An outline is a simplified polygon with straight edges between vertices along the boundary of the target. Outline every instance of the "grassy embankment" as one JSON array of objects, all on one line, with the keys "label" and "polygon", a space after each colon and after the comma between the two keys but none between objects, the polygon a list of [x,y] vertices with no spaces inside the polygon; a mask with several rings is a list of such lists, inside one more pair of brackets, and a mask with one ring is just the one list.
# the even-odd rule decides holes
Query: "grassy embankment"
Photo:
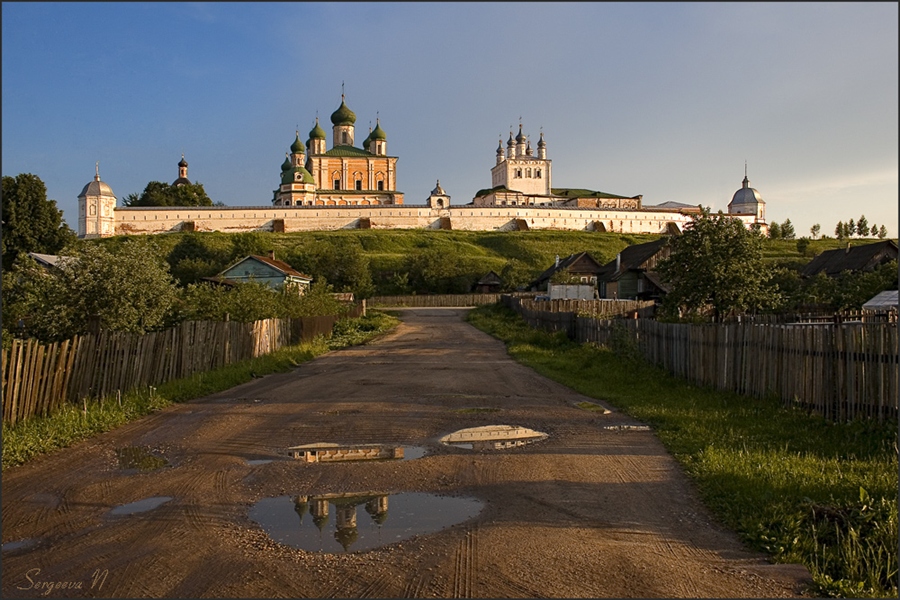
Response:
[{"label": "grassy embankment", "polygon": [[379,312],[369,312],[365,317],[338,321],[331,339],[319,338],[313,342],[285,348],[273,353],[153,387],[130,391],[118,398],[114,396],[85,402],[81,405],[66,405],[49,416],[33,418],[11,426],[4,423],[2,430],[2,469],[6,469],[23,463],[36,456],[66,447],[97,434],[108,431],[175,403],[184,402],[224,390],[268,374],[287,371],[330,350],[365,343],[394,327],[399,320]]},{"label": "grassy embankment", "polygon": [[775,561],[804,563],[813,574],[817,594],[846,597],[897,596],[898,558],[898,496],[897,424],[865,422],[835,423],[797,411],[783,409],[775,399],[762,400],[696,387],[634,357],[636,350],[623,341],[616,350],[570,342],[561,334],[553,335],[532,329],[510,310],[493,305],[471,311],[470,323],[504,341],[512,358],[588,396],[601,399],[648,424],[696,484],[709,509],[728,527],[735,530],[750,547],[770,554]]}]

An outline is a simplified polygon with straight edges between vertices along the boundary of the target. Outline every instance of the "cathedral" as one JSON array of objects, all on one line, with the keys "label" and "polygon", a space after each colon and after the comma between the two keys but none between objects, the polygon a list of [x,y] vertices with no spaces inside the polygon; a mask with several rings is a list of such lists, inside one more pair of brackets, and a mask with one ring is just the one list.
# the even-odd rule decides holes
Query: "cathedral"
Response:
[{"label": "cathedral", "polygon": [[403,194],[396,190],[396,157],[387,156],[387,137],[377,118],[375,129],[370,131],[361,148],[354,146],[356,114],[347,107],[343,93],[341,105],[331,116],[332,128],[332,148],[327,150],[326,132],[319,126],[318,117],[305,145],[298,132],[281,168],[281,185],[273,193],[273,206],[378,206],[403,204]]}]

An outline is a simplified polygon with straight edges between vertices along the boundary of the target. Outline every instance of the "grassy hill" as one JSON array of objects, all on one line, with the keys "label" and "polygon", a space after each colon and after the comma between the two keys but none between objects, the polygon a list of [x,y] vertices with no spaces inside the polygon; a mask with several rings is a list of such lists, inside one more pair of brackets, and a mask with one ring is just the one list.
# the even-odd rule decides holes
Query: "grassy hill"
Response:
[{"label": "grassy hill", "polygon": [[[500,273],[505,269],[517,283],[527,283],[551,265],[558,254],[561,258],[586,250],[602,264],[614,259],[617,253],[630,245],[651,241],[660,237],[655,235],[540,230],[509,232],[483,232],[432,230],[374,230],[370,229],[283,233],[257,232],[230,234],[217,232],[165,234],[150,236],[161,257],[169,257],[188,248],[187,255],[204,257],[210,270],[220,270],[237,257],[274,250],[277,258],[301,270],[310,268],[303,258],[331,247],[334,257],[353,254],[366,258],[378,294],[397,293],[387,282],[397,274],[409,270],[411,257],[426,254],[438,262],[453,270],[454,276],[476,280],[491,270]],[[811,240],[803,255],[797,250],[797,240],[765,240],[763,251],[767,262],[799,268],[822,251],[846,246],[847,242],[834,239]],[[127,235],[81,243],[98,243],[114,246],[122,244]],[[868,239],[850,241],[855,245],[875,242]]]}]

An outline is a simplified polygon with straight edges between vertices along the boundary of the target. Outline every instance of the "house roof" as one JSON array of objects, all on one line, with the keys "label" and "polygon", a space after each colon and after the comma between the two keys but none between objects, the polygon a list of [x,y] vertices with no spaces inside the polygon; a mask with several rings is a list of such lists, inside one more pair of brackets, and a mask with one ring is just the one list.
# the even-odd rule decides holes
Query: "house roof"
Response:
[{"label": "house roof", "polygon": [[67,261],[72,260],[72,257],[55,255],[51,255],[32,252],[28,252],[27,254],[40,265],[46,268],[52,267],[59,268],[63,266]]},{"label": "house roof", "polygon": [[598,274],[603,270],[603,266],[587,252],[580,252],[569,256],[560,260],[558,264],[555,264],[543,272],[531,285],[533,286],[538,285],[548,280],[558,271],[568,271],[579,262],[584,261],[587,263],[589,268],[577,272],[589,272],[593,274]]},{"label": "house roof", "polygon": [[[664,237],[654,241],[630,246],[622,250],[617,257],[604,265],[601,278],[608,281],[613,281],[617,279],[624,273],[630,270],[641,269],[644,264],[663,249],[668,242],[668,238]],[[620,268],[617,269],[617,261]]]},{"label": "house roof", "polygon": [[890,240],[856,246],[847,246],[849,248],[824,251],[807,264],[801,272],[801,276],[808,277],[814,276],[821,272],[833,277],[844,271],[863,271],[870,270],[883,263],[898,257],[898,248],[896,243]]},{"label": "house roof", "polygon": [[251,258],[268,265],[287,276],[292,276],[312,280],[312,277],[299,272],[294,269],[288,264],[282,261],[273,258],[255,255],[251,255],[243,259]]},{"label": "house roof", "polygon": [[900,301],[898,298],[898,290],[889,290],[885,291],[882,291],[862,305],[863,310],[887,310],[892,308],[896,310]]},{"label": "house roof", "polygon": [[498,274],[491,270],[478,281],[475,285],[498,285],[502,284],[502,280]]},{"label": "house roof", "polygon": [[670,288],[668,284],[664,283],[660,278],[660,275],[654,271],[647,271],[642,275],[650,282],[655,286],[665,292],[669,292]]}]

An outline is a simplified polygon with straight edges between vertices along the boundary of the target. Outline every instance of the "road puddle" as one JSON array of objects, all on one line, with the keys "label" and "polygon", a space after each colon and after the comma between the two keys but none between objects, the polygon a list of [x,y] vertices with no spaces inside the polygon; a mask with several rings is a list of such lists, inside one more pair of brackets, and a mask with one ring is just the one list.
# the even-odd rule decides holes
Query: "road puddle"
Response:
[{"label": "road puddle", "polygon": [[408,493],[386,494],[368,493],[288,496],[261,499],[250,508],[249,516],[275,541],[299,549],[312,552],[336,553],[369,550],[421,535],[433,533],[478,516],[484,505],[477,499],[439,496],[425,493]]},{"label": "road puddle", "polygon": [[158,497],[150,497],[134,502],[118,506],[109,511],[109,515],[130,515],[149,511],[171,500],[173,497],[162,496]]},{"label": "road puddle", "polygon": [[612,426],[607,426],[603,427],[604,430],[613,431],[649,431],[651,430],[650,426],[644,425],[614,425]]},{"label": "road puddle", "polygon": [[409,447],[380,444],[342,444],[322,442],[293,446],[286,449],[286,454],[291,457],[302,462],[310,463],[360,461],[371,460],[410,460],[423,457],[426,452],[426,448],[413,446]]},{"label": "road puddle", "polygon": [[521,446],[546,439],[549,435],[523,427],[506,425],[490,425],[463,429],[444,436],[439,440],[442,444],[454,447],[473,450],[499,450]]},{"label": "road puddle", "polygon": [[20,540],[3,543],[0,547],[0,551],[5,552],[26,549],[35,546],[40,541],[34,537]]},{"label": "road puddle", "polygon": [[126,447],[117,449],[116,452],[120,468],[127,470],[150,471],[169,465],[168,460],[156,453],[152,449],[145,447],[136,447]]}]

